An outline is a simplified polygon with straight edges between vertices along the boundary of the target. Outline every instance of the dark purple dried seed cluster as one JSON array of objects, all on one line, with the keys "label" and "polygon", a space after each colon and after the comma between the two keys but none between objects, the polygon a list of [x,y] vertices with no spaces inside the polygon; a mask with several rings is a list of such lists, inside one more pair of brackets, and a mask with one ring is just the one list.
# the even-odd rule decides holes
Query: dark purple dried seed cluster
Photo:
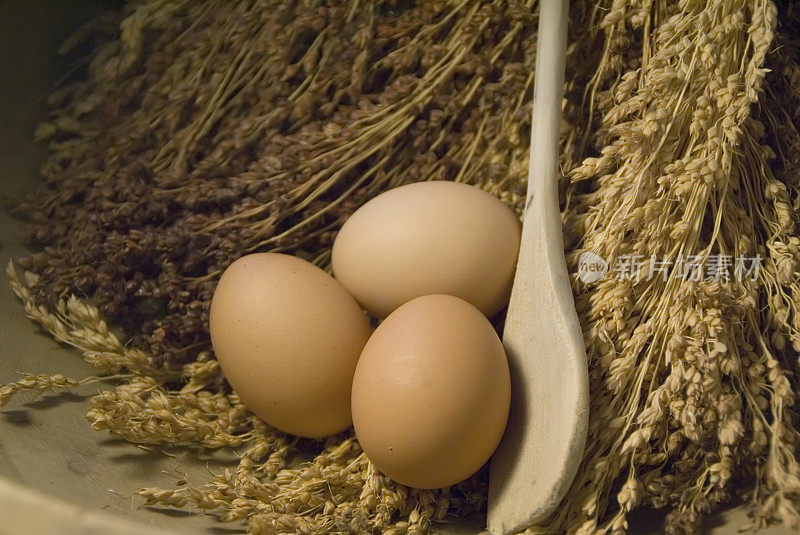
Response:
[{"label": "dark purple dried seed cluster", "polygon": [[529,126],[530,67],[535,53],[535,13],[520,3],[465,4],[459,18],[438,2],[371,2],[351,12],[348,2],[326,2],[324,8],[273,0],[174,4],[142,17],[139,27],[123,24],[125,31],[93,28],[84,35],[97,43],[86,77],[57,91],[51,98],[52,114],[37,134],[50,142],[50,153],[42,168],[45,184],[13,207],[28,223],[25,239],[41,251],[21,259],[21,265],[42,275],[34,291],[40,299],[71,292],[94,298],[104,314],[123,325],[130,343],[158,359],[157,364],[187,362],[208,346],[208,307],[219,274],[236,258],[253,251],[284,251],[326,266],[334,234],[346,217],[376,193],[402,183],[433,179],[457,179],[522,193],[525,177],[511,167],[520,150],[525,151]]}]

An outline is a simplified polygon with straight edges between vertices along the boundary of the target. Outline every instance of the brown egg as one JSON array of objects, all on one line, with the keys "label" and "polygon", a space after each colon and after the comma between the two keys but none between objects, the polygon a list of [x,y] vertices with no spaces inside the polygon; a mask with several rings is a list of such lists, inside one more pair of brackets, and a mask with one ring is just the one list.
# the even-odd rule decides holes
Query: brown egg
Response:
[{"label": "brown egg", "polygon": [[367,317],[345,288],[321,269],[302,259],[282,254],[263,253],[245,256],[232,263],[223,274],[213,296],[210,313],[210,332],[213,347],[225,376],[244,404],[261,419],[284,432],[305,437],[324,437],[343,431],[351,425],[350,397],[353,374],[361,351],[371,332]]},{"label": "brown egg", "polygon": [[431,295],[417,298],[401,306],[380,324],[364,348],[356,370],[352,394],[353,421],[357,437],[365,453],[381,472],[404,485],[422,488],[437,488],[451,485],[466,479],[484,465],[498,445],[506,425],[510,400],[510,381],[508,364],[502,344],[489,321],[477,308],[458,298],[445,295]]},{"label": "brown egg", "polygon": [[388,191],[369,201],[348,219],[336,237],[332,253],[332,266],[336,277],[369,313],[382,318],[410,299],[428,294],[450,294],[466,300],[490,317],[507,305],[513,280],[520,240],[521,224],[513,211],[492,195],[474,186],[448,181],[434,181],[409,184]]}]

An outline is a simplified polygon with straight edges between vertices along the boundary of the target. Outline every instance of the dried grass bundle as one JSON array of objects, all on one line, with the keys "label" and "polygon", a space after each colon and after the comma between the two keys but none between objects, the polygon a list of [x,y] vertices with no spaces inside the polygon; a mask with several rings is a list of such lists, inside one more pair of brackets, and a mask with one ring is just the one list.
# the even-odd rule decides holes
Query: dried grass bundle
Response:
[{"label": "dried grass bundle", "polygon": [[[208,346],[207,309],[218,273],[237,257],[253,250],[289,251],[326,265],[333,234],[352,209],[386,188],[415,180],[448,179],[477,183],[518,209],[525,182],[536,22],[532,2],[367,3],[179,2],[152,0],[132,4],[112,32],[102,19],[82,35],[99,41],[85,79],[54,94],[52,119],[38,130],[52,150],[43,170],[47,185],[16,208],[31,221],[27,237],[45,251],[23,260],[24,279],[9,265],[8,275],[30,318],[121,384],[93,398],[90,425],[139,444],[177,444],[192,448],[237,448],[240,463],[200,488],[142,489],[147,503],[214,511],[222,520],[247,520],[250,533],[425,532],[436,522],[482,508],[485,498],[485,472],[450,490],[422,491],[400,486],[375,472],[350,434],[332,438],[312,461],[296,466],[289,463],[297,442],[255,419],[228,389]],[[798,204],[800,200],[800,65],[797,7],[781,6],[780,54],[774,54],[779,12],[770,0],[606,1],[572,5],[562,157],[572,181],[563,188],[567,259],[576,274],[580,252],[591,250],[614,265],[623,258],[641,258],[639,269],[659,276],[605,279],[587,286],[575,278],[574,291],[586,337],[592,388],[592,423],[583,466],[563,506],[531,533],[625,533],[630,510],[645,505],[669,509],[669,532],[696,532],[706,512],[745,487],[756,526],[775,519],[796,526],[800,504],[800,470],[796,450],[800,423],[793,407],[800,345]],[[672,276],[655,262],[706,261],[713,255],[762,257],[757,277],[691,280]],[[22,390],[70,388],[88,380],[31,375],[0,389],[0,405]],[[122,344],[100,316],[124,322],[131,343]],[[99,308],[71,294],[95,297]]]},{"label": "dried grass bundle", "polygon": [[[704,515],[744,483],[750,488],[756,525],[775,517],[792,526],[798,525],[797,414],[793,411],[798,340],[792,300],[798,239],[786,184],[776,179],[770,167],[771,150],[761,143],[771,108],[785,103],[764,99],[756,106],[764,84],[766,57],[772,47],[779,13],[771,2],[681,2],[678,10],[665,4],[626,6],[606,16],[608,71],[600,73],[591,86],[602,118],[603,150],[598,158],[589,158],[571,172],[574,182],[593,178],[592,192],[574,195],[570,220],[581,245],[568,255],[573,265],[584,247],[617,264],[622,257],[641,259],[641,272],[652,276],[607,278],[591,288],[576,286],[577,301],[587,322],[593,392],[592,438],[569,500],[571,504],[551,520],[556,525],[580,526],[579,533],[625,532],[627,512],[642,504],[669,508],[668,532],[696,532]],[[715,277],[674,277],[662,267],[683,265],[688,257],[706,266],[712,261],[762,257],[760,272],[735,273],[733,262]],[[645,57],[625,58],[623,42],[636,42]]]}]

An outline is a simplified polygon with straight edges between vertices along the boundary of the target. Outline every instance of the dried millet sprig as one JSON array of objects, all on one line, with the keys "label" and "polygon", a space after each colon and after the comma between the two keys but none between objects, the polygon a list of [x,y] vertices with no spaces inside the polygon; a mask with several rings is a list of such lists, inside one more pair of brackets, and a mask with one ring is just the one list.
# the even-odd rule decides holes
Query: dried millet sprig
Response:
[{"label": "dried millet sprig", "polygon": [[145,374],[160,380],[167,380],[180,377],[179,373],[164,368],[156,369],[151,364],[151,360],[142,351],[125,347],[110,330],[97,309],[73,295],[58,300],[52,310],[48,306],[38,303],[30,289],[38,282],[39,276],[29,271],[24,271],[24,281],[19,278],[13,262],[9,262],[5,271],[13,292],[23,302],[27,316],[38,324],[56,340],[80,351],[87,362],[109,374],[124,370],[137,374]]},{"label": "dried millet sprig", "polygon": [[32,391],[39,394],[60,389],[67,391],[82,385],[103,380],[117,380],[126,379],[132,376],[124,375],[97,377],[86,377],[79,380],[67,377],[61,374],[48,375],[44,374],[29,374],[25,373],[20,380],[12,382],[0,387],[0,408],[7,403],[12,397],[20,392],[27,391]]}]

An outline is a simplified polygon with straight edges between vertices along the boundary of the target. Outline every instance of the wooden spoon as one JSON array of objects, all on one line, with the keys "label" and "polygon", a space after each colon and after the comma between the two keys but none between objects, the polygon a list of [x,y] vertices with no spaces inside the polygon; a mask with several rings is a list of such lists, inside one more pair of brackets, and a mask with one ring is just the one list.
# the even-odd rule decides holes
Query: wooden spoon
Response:
[{"label": "wooden spoon", "polygon": [[502,442],[492,460],[488,512],[488,529],[495,535],[507,534],[525,529],[554,510],[567,491],[576,473],[585,446],[588,414],[588,370],[582,333],[575,309],[564,255],[561,216],[558,203],[559,160],[558,156],[568,20],[569,0],[540,0],[529,177],[520,251],[503,337],[512,373],[512,401],[508,426]]}]

